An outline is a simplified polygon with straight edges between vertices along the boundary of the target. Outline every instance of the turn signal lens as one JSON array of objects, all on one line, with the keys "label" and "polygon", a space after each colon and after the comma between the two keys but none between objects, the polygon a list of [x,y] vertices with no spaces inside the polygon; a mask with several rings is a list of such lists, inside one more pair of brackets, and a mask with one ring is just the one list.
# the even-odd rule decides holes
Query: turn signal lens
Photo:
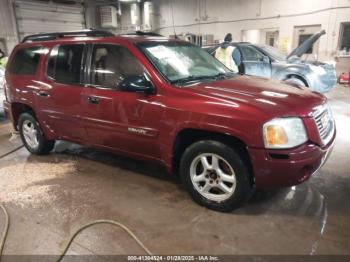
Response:
[{"label": "turn signal lens", "polygon": [[274,125],[272,125],[267,127],[266,138],[268,144],[272,146],[284,145],[288,143],[288,139],[284,129],[283,127]]}]

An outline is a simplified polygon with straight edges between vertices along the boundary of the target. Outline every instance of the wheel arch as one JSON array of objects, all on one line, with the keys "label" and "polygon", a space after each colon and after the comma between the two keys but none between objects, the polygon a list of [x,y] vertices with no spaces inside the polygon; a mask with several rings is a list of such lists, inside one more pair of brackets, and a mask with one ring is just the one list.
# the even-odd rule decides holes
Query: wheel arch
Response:
[{"label": "wheel arch", "polygon": [[19,118],[22,113],[29,113],[36,117],[35,111],[34,110],[30,105],[23,103],[17,102],[13,102],[11,105],[11,110],[13,121],[13,125],[16,131],[17,129],[18,131],[18,122]]},{"label": "wheel arch", "polygon": [[253,170],[252,165],[248,151],[247,146],[244,141],[237,137],[230,134],[223,133],[205,130],[193,128],[187,128],[179,131],[176,136],[173,146],[172,157],[172,168],[174,173],[178,173],[181,158],[187,147],[196,142],[203,140],[212,140],[224,143],[235,149],[241,155],[244,162],[248,166],[249,171],[252,175],[252,183],[253,181]]},{"label": "wheel arch", "polygon": [[306,87],[309,87],[310,86],[305,76],[303,76],[300,74],[295,73],[293,72],[294,73],[289,73],[285,75],[285,77],[281,80],[287,80],[291,78],[296,78],[300,80],[304,83]]}]

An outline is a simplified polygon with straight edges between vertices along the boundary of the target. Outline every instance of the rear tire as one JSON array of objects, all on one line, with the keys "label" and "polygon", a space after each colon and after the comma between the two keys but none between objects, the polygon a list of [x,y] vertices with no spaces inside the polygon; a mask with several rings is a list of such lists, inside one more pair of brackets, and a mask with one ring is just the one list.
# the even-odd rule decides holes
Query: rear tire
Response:
[{"label": "rear tire", "polygon": [[247,201],[252,194],[253,190],[251,175],[248,168],[243,159],[236,150],[218,141],[206,140],[194,143],[187,148],[182,156],[180,164],[180,173],[184,186],[195,202],[210,209],[223,212],[227,212],[236,209]]},{"label": "rear tire", "polygon": [[44,135],[37,120],[36,120],[34,116],[29,113],[22,113],[19,118],[18,122],[19,132],[23,143],[26,148],[30,153],[38,155],[44,155],[49,153],[54,147],[55,141],[53,140],[47,140]]}]

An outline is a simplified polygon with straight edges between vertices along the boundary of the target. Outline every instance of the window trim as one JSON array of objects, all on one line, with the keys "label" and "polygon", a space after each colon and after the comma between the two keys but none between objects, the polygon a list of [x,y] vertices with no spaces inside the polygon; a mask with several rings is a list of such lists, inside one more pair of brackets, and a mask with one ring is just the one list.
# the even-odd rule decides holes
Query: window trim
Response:
[{"label": "window trim", "polygon": [[12,75],[17,77],[21,77],[36,76],[38,75],[39,70],[43,55],[44,54],[40,54],[39,60],[34,74],[15,74],[10,71],[10,68],[12,64],[14,59],[16,56],[18,52],[27,49],[29,49],[37,47],[41,48],[37,50],[41,50],[40,51],[44,49],[44,46],[40,44],[38,45],[30,45],[32,46],[18,48],[12,56],[11,57],[9,62],[8,60],[8,66],[6,67],[8,72]]},{"label": "window trim", "polygon": [[[85,77],[85,71],[87,66],[85,65],[86,61],[87,53],[87,48],[88,44],[85,42],[75,42],[77,43],[72,43],[56,44],[51,47],[49,51],[47,56],[47,60],[45,64],[45,77],[51,81],[57,84],[68,85],[82,86],[86,86]],[[48,67],[51,55],[51,54],[55,48],[59,48],[61,46],[68,46],[71,45],[83,45],[83,50],[81,64],[80,70],[79,83],[65,83],[59,82],[54,78],[48,75],[48,71],[49,67]],[[55,66],[54,70],[56,71],[56,66],[57,58],[55,61]]]},{"label": "window trim", "polygon": [[123,90],[112,88],[108,86],[92,84],[92,80],[91,75],[92,71],[91,70],[94,47],[98,45],[109,45],[116,46],[118,47],[127,49],[131,55],[135,57],[135,58],[143,68],[145,74],[149,77],[151,82],[154,87],[156,87],[151,79],[150,75],[148,71],[141,61],[133,54],[129,48],[118,43],[100,42],[92,42],[94,43],[89,43],[88,52],[86,62],[87,63],[86,67],[85,78],[86,82],[85,86],[91,88],[106,90],[110,90],[120,92],[136,93],[134,92],[130,92]]}]

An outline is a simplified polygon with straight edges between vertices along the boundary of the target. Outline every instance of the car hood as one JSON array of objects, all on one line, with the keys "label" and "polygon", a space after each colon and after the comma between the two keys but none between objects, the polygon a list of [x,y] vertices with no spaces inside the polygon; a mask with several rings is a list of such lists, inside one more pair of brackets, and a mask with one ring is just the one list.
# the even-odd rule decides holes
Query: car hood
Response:
[{"label": "car hood", "polygon": [[293,56],[301,57],[304,54],[309,50],[322,35],[326,34],[325,30],[322,30],[316,33],[311,36],[295,49],[287,56],[287,60],[288,59]]},{"label": "car hood", "polygon": [[278,81],[260,77],[256,77],[244,75],[239,75],[234,78],[211,82],[198,83],[186,88],[192,89],[195,93],[209,97],[219,99],[221,104],[225,102],[245,105],[250,107],[254,107],[260,112],[265,112],[269,114],[274,114],[274,117],[279,116],[295,116],[308,117],[315,107],[326,102],[326,98],[322,95],[318,93],[312,92],[305,88],[294,86]]}]

